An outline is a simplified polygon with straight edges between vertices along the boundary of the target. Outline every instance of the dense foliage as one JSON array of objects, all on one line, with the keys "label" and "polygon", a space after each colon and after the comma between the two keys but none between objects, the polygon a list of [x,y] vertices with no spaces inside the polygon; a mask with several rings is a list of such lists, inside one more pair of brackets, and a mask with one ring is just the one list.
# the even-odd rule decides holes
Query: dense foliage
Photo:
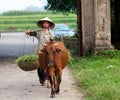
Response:
[{"label": "dense foliage", "polygon": [[46,0],[48,1],[48,5],[44,8],[54,11],[58,12],[56,11],[69,12],[76,12],[77,5],[76,7],[77,3],[77,0]]}]

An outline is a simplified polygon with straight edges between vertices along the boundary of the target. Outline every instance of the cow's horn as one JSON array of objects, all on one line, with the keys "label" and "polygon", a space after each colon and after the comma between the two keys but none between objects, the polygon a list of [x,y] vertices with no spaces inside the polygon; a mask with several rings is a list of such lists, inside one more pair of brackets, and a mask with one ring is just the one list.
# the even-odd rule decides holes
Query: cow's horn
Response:
[{"label": "cow's horn", "polygon": [[59,43],[55,43],[54,46],[57,46],[58,44]]}]

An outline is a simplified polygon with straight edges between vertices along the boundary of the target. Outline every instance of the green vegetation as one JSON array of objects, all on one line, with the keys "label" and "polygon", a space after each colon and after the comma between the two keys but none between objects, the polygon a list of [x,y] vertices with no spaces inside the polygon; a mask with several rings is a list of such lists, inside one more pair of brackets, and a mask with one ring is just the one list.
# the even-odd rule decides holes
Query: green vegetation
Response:
[{"label": "green vegetation", "polygon": [[120,51],[116,50],[114,51],[102,51],[97,55],[90,55],[86,57],[78,59],[78,58],[73,61],[70,65],[73,75],[76,78],[77,82],[78,85],[83,88],[83,89],[86,94],[86,100],[120,100]]},{"label": "green vegetation", "polygon": [[49,11],[45,12],[31,11],[9,11],[11,12],[6,12],[1,15],[0,16],[0,32],[4,32],[17,31],[24,31],[28,29],[35,30],[40,28],[36,25],[36,22],[40,19],[44,17],[48,17],[52,19],[55,23],[67,23],[71,28],[76,29],[77,29],[77,25],[76,27],[77,21],[76,22],[77,18],[76,14],[72,14],[70,13],[67,15],[62,14],[64,13],[54,13]]},{"label": "green vegetation", "polygon": [[34,70],[40,67],[40,65],[38,61],[38,55],[34,54],[29,54],[27,55],[26,55],[19,57],[16,59],[16,64],[17,62],[18,67],[25,71],[29,71]]},{"label": "green vegetation", "polygon": [[17,58],[16,63],[18,64],[26,62],[32,62],[38,60],[38,55],[34,54],[30,54],[22,56],[21,56]]}]

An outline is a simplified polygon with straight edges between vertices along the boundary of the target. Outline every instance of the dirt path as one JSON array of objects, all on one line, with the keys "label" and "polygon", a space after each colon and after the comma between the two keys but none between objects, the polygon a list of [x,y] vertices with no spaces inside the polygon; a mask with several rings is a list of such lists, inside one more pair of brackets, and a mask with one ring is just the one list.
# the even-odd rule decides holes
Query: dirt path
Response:
[{"label": "dirt path", "polygon": [[80,93],[81,92],[77,90],[78,88],[75,84],[74,80],[71,77],[69,70],[67,67],[63,70],[63,74],[61,86],[61,91],[59,95],[56,95],[56,97],[52,99],[48,97],[50,97],[50,89],[46,88],[46,86],[40,86],[37,74],[35,69],[35,71],[31,71],[27,72],[23,71],[19,68],[17,66],[15,62],[15,59],[0,59],[0,100],[82,100],[82,96],[84,96]]}]

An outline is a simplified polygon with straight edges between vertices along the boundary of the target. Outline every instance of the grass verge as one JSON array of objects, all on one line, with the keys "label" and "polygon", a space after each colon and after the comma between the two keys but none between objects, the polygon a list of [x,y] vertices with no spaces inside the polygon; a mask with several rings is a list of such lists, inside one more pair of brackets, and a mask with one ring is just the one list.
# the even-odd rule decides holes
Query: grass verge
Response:
[{"label": "grass verge", "polygon": [[81,87],[82,87],[86,94],[86,100],[120,100],[120,51],[116,50],[114,51],[102,51],[98,54],[100,55],[90,55],[86,57],[78,59],[78,58],[73,61],[70,65],[74,77],[77,81],[77,84]]}]

